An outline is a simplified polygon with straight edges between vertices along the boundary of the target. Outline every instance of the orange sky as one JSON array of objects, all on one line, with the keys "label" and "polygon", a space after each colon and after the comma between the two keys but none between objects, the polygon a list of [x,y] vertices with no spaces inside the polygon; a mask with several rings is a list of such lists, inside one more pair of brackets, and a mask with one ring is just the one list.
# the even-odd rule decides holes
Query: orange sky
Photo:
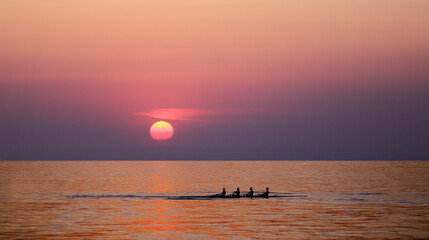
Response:
[{"label": "orange sky", "polygon": [[186,0],[182,1],[111,1],[107,0],[65,1],[40,0],[36,1],[3,1],[0,5],[0,66],[2,71],[0,81],[19,80],[90,80],[176,82],[199,82],[248,81],[249,76],[259,76],[258,82],[287,77],[281,81],[291,81],[302,72],[315,71],[321,74],[340,71],[335,66],[358,72],[355,65],[369,68],[369,61],[390,61],[381,66],[389,68],[399,59],[414,59],[428,54],[429,30],[428,1],[413,0],[375,1],[371,0],[353,1],[334,0],[309,2],[300,0],[234,1],[227,0],[207,1]]}]

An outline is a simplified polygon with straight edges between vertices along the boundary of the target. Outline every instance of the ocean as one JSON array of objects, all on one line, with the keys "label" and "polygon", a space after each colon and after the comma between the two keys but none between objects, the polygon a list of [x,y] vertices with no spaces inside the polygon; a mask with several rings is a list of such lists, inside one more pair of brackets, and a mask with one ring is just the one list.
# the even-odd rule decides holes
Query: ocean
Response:
[{"label": "ocean", "polygon": [[[7,239],[429,239],[429,161],[423,161],[0,161],[0,239]],[[224,187],[229,195],[238,187],[244,195],[252,186],[256,194],[262,193],[266,187],[270,187],[270,196],[284,196],[269,198],[185,198],[177,196],[202,196],[220,193]]]}]

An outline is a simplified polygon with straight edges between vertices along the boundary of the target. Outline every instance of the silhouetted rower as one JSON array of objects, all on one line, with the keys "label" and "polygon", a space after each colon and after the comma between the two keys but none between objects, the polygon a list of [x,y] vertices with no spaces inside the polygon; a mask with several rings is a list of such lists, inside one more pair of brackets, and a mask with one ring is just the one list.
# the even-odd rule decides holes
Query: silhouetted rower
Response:
[{"label": "silhouetted rower", "polygon": [[237,190],[233,192],[232,196],[235,197],[240,197],[240,191],[238,187]]},{"label": "silhouetted rower", "polygon": [[223,190],[220,194],[220,196],[224,197],[226,195],[226,191],[224,187]]},{"label": "silhouetted rower", "polygon": [[225,197],[226,193],[225,188],[222,189],[224,190],[220,193],[212,195],[209,196],[211,197]]},{"label": "silhouetted rower", "polygon": [[251,186],[250,191],[245,195],[248,197],[253,197],[254,191],[253,193],[253,189]]},{"label": "silhouetted rower", "polygon": [[268,197],[269,193],[269,189],[267,186],[266,190],[267,191],[263,193],[262,196],[264,197]]}]

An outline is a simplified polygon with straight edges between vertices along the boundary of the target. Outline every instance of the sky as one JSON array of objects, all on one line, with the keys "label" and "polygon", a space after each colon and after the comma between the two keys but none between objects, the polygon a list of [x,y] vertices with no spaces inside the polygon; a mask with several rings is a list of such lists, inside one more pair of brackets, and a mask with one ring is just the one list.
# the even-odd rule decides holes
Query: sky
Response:
[{"label": "sky", "polygon": [[[400,160],[429,159],[429,22],[429,2],[425,0],[327,0],[323,1],[289,0],[181,0],[114,1],[110,0],[49,0],[27,1],[0,1],[0,160],[67,160],[71,159],[94,160],[374,160]],[[157,121],[167,121],[174,127],[174,135],[169,141],[154,141],[149,132],[151,125]]]}]

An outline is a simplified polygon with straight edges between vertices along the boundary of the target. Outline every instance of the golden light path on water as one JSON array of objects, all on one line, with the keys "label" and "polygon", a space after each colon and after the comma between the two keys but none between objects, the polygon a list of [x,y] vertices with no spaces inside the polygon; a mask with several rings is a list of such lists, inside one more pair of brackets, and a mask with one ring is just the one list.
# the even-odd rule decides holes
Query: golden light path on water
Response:
[{"label": "golden light path on water", "polygon": [[[1,161],[0,166],[0,237],[7,239],[66,239],[70,238],[135,239],[297,239],[424,239],[429,235],[429,190],[428,181],[429,162],[398,162],[378,161],[374,162],[318,161],[266,161],[91,161],[43,161],[25,162]],[[189,200],[171,200],[164,196],[191,195],[202,195],[218,193],[224,186],[229,194],[239,186],[244,194],[251,186],[257,193],[264,190],[268,185],[273,194],[304,194],[308,197],[294,198]],[[158,198],[149,198],[144,196],[158,196]]]}]

